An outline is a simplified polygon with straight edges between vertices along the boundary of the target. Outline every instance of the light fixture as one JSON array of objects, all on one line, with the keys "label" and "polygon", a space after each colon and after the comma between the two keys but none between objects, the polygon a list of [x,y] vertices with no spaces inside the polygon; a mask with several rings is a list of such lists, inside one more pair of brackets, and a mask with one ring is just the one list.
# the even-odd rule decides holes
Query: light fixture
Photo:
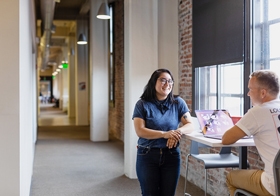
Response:
[{"label": "light fixture", "polygon": [[108,5],[107,3],[102,3],[98,11],[97,18],[100,19],[109,19],[111,18]]},{"label": "light fixture", "polygon": [[56,31],[56,25],[52,24],[51,29],[51,33],[55,33]]},{"label": "light fixture", "polygon": [[73,56],[75,55],[75,52],[73,48],[71,48],[70,51],[70,55]]},{"label": "light fixture", "polygon": [[87,41],[85,36],[82,32],[79,36],[77,43],[77,44],[82,45],[87,44]]}]

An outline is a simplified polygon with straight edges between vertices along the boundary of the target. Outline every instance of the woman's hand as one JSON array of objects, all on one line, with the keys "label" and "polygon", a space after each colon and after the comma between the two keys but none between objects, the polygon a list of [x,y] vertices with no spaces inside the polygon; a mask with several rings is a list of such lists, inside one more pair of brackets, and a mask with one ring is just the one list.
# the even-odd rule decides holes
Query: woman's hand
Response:
[{"label": "woman's hand", "polygon": [[164,138],[167,139],[168,139],[167,142],[166,146],[169,148],[171,148],[176,147],[178,142],[180,141],[181,137],[182,134],[180,130],[172,130],[167,132],[166,131]]},{"label": "woman's hand", "polygon": [[167,132],[164,132],[164,138],[167,139],[174,139],[175,141],[179,141],[181,139],[182,133],[179,129],[175,130],[171,130]]},{"label": "woman's hand", "polygon": [[173,139],[169,138],[167,141],[167,144],[166,145],[169,149],[177,146],[178,141],[177,141]]}]

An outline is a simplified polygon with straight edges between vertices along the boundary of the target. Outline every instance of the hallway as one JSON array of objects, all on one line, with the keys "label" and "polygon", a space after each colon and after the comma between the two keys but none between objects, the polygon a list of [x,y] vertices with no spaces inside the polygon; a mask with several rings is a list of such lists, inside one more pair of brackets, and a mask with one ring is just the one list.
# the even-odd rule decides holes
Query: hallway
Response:
[{"label": "hallway", "polygon": [[67,113],[63,111],[56,107],[54,107],[55,105],[55,103],[40,103],[40,111],[38,121],[38,126],[60,126],[75,125],[75,118],[68,118]]},{"label": "hallway", "polygon": [[[48,104],[41,107],[41,111],[39,119],[38,137],[36,145],[32,181],[30,196],[107,196],[111,195],[122,196],[137,196],[141,195],[139,184],[137,179],[129,179],[124,174],[124,146],[123,142],[112,138],[109,142],[93,142],[89,140],[89,126],[75,126],[71,125],[73,119],[68,120],[66,114]],[[192,195],[203,195],[203,191],[189,183],[188,192]],[[181,176],[177,190],[176,196],[183,195],[184,182],[184,178]]]}]

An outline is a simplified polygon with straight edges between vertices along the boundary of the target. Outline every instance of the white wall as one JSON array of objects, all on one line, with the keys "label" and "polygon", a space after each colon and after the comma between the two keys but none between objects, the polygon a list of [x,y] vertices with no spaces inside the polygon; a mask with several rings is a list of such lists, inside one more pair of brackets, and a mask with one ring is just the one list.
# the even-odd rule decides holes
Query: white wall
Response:
[{"label": "white wall", "polygon": [[0,165],[0,185],[1,195],[22,196],[29,195],[30,190],[34,153],[34,148],[36,120],[36,73],[35,54],[32,54],[32,28],[35,27],[30,15],[34,14],[32,8],[31,0],[9,0],[0,3],[0,26],[1,24],[0,39],[1,44],[0,51],[0,60],[1,64],[0,81],[1,96],[0,97],[0,154],[1,158]]}]

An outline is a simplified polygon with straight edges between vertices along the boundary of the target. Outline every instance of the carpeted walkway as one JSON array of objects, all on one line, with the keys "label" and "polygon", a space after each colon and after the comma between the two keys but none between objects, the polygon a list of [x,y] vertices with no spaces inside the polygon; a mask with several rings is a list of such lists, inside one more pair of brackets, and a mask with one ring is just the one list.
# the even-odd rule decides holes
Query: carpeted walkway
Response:
[{"label": "carpeted walkway", "polygon": [[[39,127],[37,144],[36,145],[34,165],[31,192],[30,196],[119,196],[141,196],[139,184],[137,179],[129,179],[124,174],[124,146],[122,141],[112,139],[108,142],[91,142],[89,139],[89,127],[69,126],[45,126]],[[204,192],[195,186],[188,184],[188,192],[194,196],[204,195]],[[181,176],[177,190],[176,196],[183,196],[184,178]]]}]

